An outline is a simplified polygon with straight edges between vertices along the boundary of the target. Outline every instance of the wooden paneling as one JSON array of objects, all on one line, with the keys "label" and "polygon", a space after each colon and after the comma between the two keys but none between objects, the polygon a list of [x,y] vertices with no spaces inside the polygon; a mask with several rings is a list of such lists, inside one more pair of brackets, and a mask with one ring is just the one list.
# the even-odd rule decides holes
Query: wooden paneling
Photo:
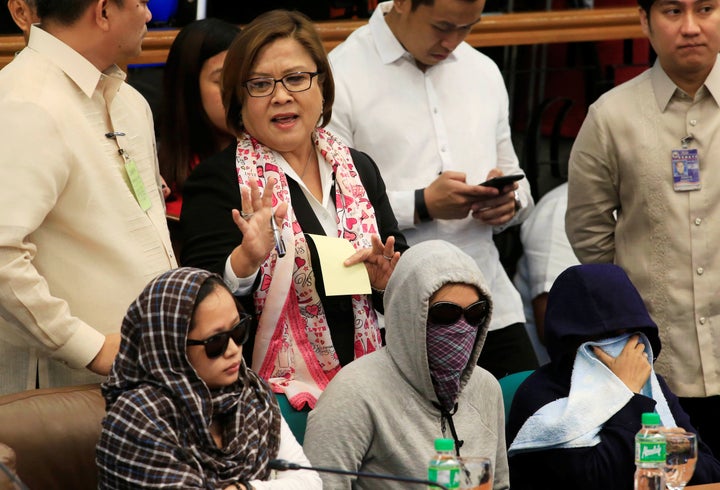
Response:
[{"label": "wooden paneling", "polygon": [[[636,38],[643,36],[639,23],[637,7],[578,10],[568,10],[488,15],[483,16],[482,21],[475,26],[466,41],[475,47],[520,45]],[[128,62],[134,64],[161,63],[165,61],[167,53],[178,31],[174,29],[151,30],[144,40],[142,55]],[[356,20],[318,22],[316,25],[328,51],[344,40],[350,33],[366,22]],[[0,35],[0,68],[11,61],[15,53],[24,47],[22,36]]]}]

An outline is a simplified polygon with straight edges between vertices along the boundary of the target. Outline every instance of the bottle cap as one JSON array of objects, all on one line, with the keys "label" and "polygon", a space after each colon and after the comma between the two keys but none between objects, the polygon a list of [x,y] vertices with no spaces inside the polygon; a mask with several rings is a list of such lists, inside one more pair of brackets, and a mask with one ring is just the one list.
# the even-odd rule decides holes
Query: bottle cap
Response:
[{"label": "bottle cap", "polygon": [[436,438],[434,445],[436,451],[452,451],[454,448],[454,440],[445,438]]},{"label": "bottle cap", "polygon": [[660,425],[661,423],[660,417],[658,413],[654,412],[650,412],[646,413],[643,413],[641,417],[641,421],[643,425]]}]

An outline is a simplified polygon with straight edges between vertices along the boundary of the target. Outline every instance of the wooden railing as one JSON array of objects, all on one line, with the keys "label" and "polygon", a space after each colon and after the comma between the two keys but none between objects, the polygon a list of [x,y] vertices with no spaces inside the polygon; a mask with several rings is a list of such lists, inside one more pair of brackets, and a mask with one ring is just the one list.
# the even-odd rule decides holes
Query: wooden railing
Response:
[{"label": "wooden railing", "polygon": [[[637,8],[633,7],[578,10],[566,10],[488,15],[483,16],[482,21],[475,26],[466,41],[474,47],[520,45],[637,38],[643,37],[639,21]],[[165,30],[151,30],[144,40],[142,54],[128,63],[136,64],[161,63],[165,61],[169,49],[178,31],[174,28]],[[337,21],[316,22],[316,26],[328,51],[340,43],[353,31],[367,22],[363,20],[343,20]],[[0,68],[11,61],[15,53],[25,46],[22,36],[6,35],[0,37]]]}]

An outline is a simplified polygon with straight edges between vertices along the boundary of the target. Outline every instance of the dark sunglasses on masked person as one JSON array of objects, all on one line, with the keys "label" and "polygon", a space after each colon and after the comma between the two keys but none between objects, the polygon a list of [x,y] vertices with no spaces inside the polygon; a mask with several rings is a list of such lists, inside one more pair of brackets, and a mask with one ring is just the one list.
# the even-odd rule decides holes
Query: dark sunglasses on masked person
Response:
[{"label": "dark sunglasses on masked person", "polygon": [[240,313],[240,321],[229,330],[212,336],[204,340],[187,339],[187,346],[204,345],[206,355],[209,359],[213,359],[219,357],[224,354],[229,344],[229,339],[232,338],[233,342],[238,346],[245,344],[249,337],[250,331],[251,315],[244,313]]},{"label": "dark sunglasses on masked person", "polygon": [[480,300],[464,308],[455,303],[445,301],[441,301],[433,304],[428,311],[428,317],[431,322],[438,325],[451,325],[457,323],[462,316],[468,324],[478,327],[486,321],[488,314],[488,304],[486,300]]}]

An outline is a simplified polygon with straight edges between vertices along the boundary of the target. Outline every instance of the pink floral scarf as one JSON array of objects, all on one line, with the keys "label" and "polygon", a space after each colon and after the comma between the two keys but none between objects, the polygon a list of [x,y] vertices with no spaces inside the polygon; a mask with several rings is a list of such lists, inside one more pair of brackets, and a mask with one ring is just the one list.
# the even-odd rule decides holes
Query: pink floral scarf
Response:
[{"label": "pink floral scarf", "polygon": [[[319,395],[340,368],[321,301],[316,288],[307,241],[294,214],[286,175],[277,163],[273,152],[244,132],[238,140],[236,163],[239,185],[247,185],[250,179],[256,179],[262,192],[269,178],[276,178],[278,183],[273,191],[273,208],[283,201],[289,204],[287,216],[282,225],[282,235],[288,253],[280,259],[274,249],[260,268],[261,279],[259,288],[254,292],[254,302],[259,321],[253,352],[253,369],[269,382],[275,393],[285,393],[293,408],[300,409],[306,404],[313,408]],[[324,159],[318,163],[332,166],[336,181],[335,185],[338,232],[337,236],[347,238],[357,250],[371,246],[370,235],[378,233],[374,210],[356,170],[348,148],[335,139],[329,132],[319,128],[312,134],[312,141]],[[368,295],[353,295],[352,300],[354,319],[354,355],[358,358],[379,348],[381,343],[377,318]]]}]

